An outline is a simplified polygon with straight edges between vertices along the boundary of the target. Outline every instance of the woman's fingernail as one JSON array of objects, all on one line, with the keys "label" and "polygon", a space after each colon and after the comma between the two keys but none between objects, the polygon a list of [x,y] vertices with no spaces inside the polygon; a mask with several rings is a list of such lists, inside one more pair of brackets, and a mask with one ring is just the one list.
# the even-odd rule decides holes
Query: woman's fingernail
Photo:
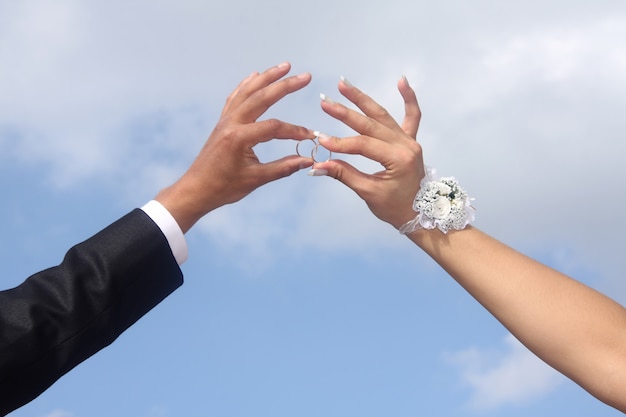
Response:
[{"label": "woman's fingernail", "polygon": [[324,176],[328,174],[328,171],[324,169],[313,169],[308,172],[308,176]]},{"label": "woman's fingernail", "polygon": [[317,131],[316,130],[316,135],[319,141],[325,141],[331,137],[321,132]]},{"label": "woman's fingernail", "polygon": [[406,74],[405,76],[403,73],[402,78],[406,84],[407,86],[411,86],[410,85],[406,76]]},{"label": "woman's fingernail", "polygon": [[290,65],[289,62],[283,62],[279,64],[278,64],[276,68],[279,69],[283,69],[289,66]]},{"label": "woman's fingernail", "polygon": [[321,100],[329,104],[334,104],[335,102],[327,96],[326,95],[322,93],[320,96]]},{"label": "woman's fingernail", "polygon": [[353,86],[344,76],[340,76],[340,79],[342,83],[348,87],[353,87]]}]

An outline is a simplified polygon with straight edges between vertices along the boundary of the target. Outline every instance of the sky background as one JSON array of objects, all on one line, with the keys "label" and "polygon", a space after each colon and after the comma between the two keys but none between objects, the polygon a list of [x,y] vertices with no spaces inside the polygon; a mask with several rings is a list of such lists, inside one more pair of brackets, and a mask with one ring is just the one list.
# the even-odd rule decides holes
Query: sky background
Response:
[{"label": "sky background", "polygon": [[[0,287],[11,288],[36,271],[59,263],[66,250],[146,201],[181,175],[207,138],[230,91],[249,73],[289,60],[295,73],[311,72],[314,80],[307,88],[288,97],[266,114],[341,137],[351,132],[320,111],[319,93],[340,101],[336,86],[341,75],[379,101],[398,119],[404,108],[395,84],[404,73],[416,91],[424,114],[419,136],[426,162],[443,175],[455,175],[476,200],[478,227],[518,249],[626,303],[623,181],[626,177],[626,3],[618,0],[436,1],[268,1],[120,0],[87,2],[75,0],[0,0]],[[37,399],[11,415],[16,417],[325,416],[616,416],[620,413],[597,401],[534,357],[427,256],[387,225],[376,219],[352,192],[330,178],[311,178],[304,171],[258,190],[239,203],[212,212],[187,235],[191,258],[182,267],[187,282],[110,346],[73,370]],[[257,151],[264,162],[296,152],[294,140],[261,145]],[[370,173],[378,169],[371,161],[340,155]]]}]

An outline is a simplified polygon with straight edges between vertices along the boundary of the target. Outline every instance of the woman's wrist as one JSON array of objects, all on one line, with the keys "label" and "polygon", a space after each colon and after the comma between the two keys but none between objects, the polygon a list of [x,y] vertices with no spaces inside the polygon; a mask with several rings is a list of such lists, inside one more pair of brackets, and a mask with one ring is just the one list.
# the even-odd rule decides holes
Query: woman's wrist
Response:
[{"label": "woman's wrist", "polygon": [[404,235],[420,229],[438,229],[445,234],[453,230],[461,230],[468,226],[475,218],[475,208],[470,204],[472,200],[454,177],[437,177],[435,169],[426,166],[426,174],[420,182],[420,188],[414,199],[412,207],[417,215],[399,227],[399,232]]},{"label": "woman's wrist", "polygon": [[447,248],[451,248],[451,244],[457,241],[459,237],[466,237],[478,230],[469,224],[464,229],[451,231],[446,234],[437,229],[418,229],[405,235],[422,250],[432,257],[436,257],[437,254],[442,255],[442,249]]}]

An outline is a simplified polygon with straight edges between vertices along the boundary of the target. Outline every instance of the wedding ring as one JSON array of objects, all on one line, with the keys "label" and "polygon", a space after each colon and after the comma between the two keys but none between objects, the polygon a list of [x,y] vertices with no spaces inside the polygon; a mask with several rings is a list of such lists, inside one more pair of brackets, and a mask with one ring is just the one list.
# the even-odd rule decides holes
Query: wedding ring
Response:
[{"label": "wedding ring", "polygon": [[303,157],[309,157],[301,154],[299,149],[301,144],[306,141],[310,141],[313,143],[313,147],[311,151],[311,153],[312,155],[318,143],[316,141],[317,137],[314,139],[308,139],[302,140],[297,142],[296,147],[296,152],[298,156]]},{"label": "wedding ring", "polygon": [[[321,145],[318,141],[318,136],[314,139],[307,139],[297,142],[296,147],[296,152],[298,156],[303,157],[308,157],[300,153],[300,145],[305,141],[309,141],[313,142],[313,146],[311,150],[310,157],[314,163],[324,162],[328,162],[332,157],[332,152]],[[328,158],[324,161],[320,161],[316,159],[319,151],[319,147],[320,147],[328,152]]]}]

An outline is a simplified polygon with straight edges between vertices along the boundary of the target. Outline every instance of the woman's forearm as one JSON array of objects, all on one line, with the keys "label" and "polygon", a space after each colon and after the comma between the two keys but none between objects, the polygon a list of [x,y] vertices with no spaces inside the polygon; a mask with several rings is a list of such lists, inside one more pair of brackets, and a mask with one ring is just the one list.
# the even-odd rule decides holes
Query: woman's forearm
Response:
[{"label": "woman's forearm", "polygon": [[436,230],[420,230],[408,236],[438,263],[464,288],[523,343],[538,356],[549,364],[575,381],[595,396],[621,410],[626,412],[626,309],[609,298],[585,285],[518,252],[474,228],[470,227],[461,231],[444,234]]},{"label": "woman's forearm", "polygon": [[[445,219],[446,202],[440,199],[457,200],[456,191],[438,184],[437,195],[428,200],[419,194],[422,179],[426,178],[421,146],[415,141],[421,114],[414,91],[404,76],[397,84],[405,106],[405,116],[401,124],[394,121],[384,108],[344,79],[338,85],[341,94],[360,109],[362,113],[324,97],[321,106],[326,113],[355,130],[359,135],[340,138],[319,136],[320,144],[334,153],[358,154],[380,163],[385,169],[371,174],[362,172],[343,160],[332,160],[314,164],[312,175],[329,175],[347,185],[365,201],[374,215],[393,226],[409,233],[409,237],[436,261],[520,340],[543,360],[575,381],[602,401],[626,412],[626,312],[623,307],[596,291],[552,269],[521,254],[472,227],[445,234],[436,229],[410,232],[418,219],[421,226],[432,227],[434,219]],[[416,215],[415,200],[444,202],[428,213],[425,226]],[[463,228],[468,217],[453,222],[453,229]]]}]

